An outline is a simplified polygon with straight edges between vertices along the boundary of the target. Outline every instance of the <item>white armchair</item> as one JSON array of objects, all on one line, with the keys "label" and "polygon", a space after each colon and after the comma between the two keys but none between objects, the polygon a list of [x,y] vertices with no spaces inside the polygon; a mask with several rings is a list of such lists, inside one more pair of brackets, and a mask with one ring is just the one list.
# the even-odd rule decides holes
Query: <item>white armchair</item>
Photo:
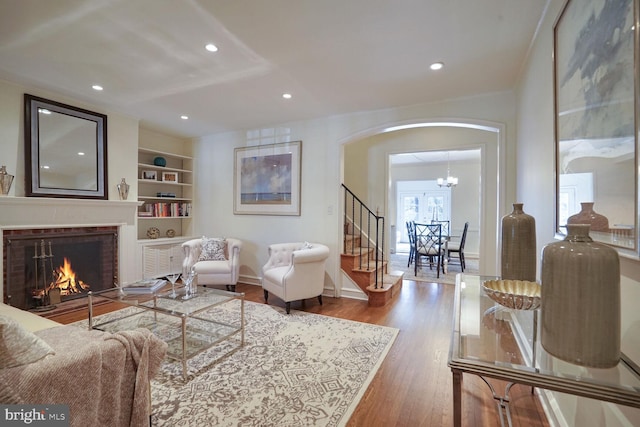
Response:
[{"label": "white armchair", "polygon": [[263,268],[262,286],[264,291],[265,302],[268,302],[269,291],[285,302],[287,315],[289,314],[291,302],[308,298],[316,297],[322,306],[322,294],[324,287],[325,263],[329,255],[329,247],[316,243],[306,243],[287,243],[273,244],[269,246],[269,259]]},{"label": "white armchair", "polygon": [[183,274],[188,274],[193,266],[197,275],[197,279],[198,285],[225,285],[227,290],[234,291],[238,280],[240,263],[239,256],[242,247],[242,243],[239,239],[229,238],[224,239],[226,246],[222,259],[201,259],[201,255],[203,251],[203,239],[199,238],[186,241],[182,245],[185,255],[183,266]]}]

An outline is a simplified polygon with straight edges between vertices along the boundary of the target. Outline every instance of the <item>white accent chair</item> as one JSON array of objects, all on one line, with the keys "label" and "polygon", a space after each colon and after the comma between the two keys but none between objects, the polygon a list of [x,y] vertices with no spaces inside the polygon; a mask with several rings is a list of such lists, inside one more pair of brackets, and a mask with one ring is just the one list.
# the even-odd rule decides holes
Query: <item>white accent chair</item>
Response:
[{"label": "white accent chair", "polygon": [[323,244],[300,242],[298,243],[287,243],[273,244],[269,246],[269,259],[263,268],[262,285],[266,303],[270,292],[283,300],[286,306],[286,314],[290,313],[291,302],[316,297],[322,306],[322,295],[324,287],[325,263],[329,255],[329,248]]},{"label": "white accent chair", "polygon": [[239,256],[242,247],[242,243],[239,239],[229,238],[225,239],[227,244],[225,260],[198,260],[202,251],[202,238],[196,238],[183,243],[182,246],[185,254],[185,258],[183,262],[183,274],[188,274],[193,266],[197,275],[197,281],[198,285],[225,285],[227,290],[235,292],[235,287],[238,282],[240,261]]}]

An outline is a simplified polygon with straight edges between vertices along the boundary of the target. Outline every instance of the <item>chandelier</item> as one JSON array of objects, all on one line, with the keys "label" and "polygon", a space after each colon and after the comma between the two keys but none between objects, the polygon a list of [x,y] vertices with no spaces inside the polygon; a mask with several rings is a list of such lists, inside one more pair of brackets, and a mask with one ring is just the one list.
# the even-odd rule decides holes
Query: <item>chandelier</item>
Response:
[{"label": "chandelier", "polygon": [[437,181],[438,186],[443,187],[455,187],[458,183],[458,178],[456,177],[451,176],[450,171],[449,152],[447,152],[447,175],[446,179],[444,178],[438,178]]}]

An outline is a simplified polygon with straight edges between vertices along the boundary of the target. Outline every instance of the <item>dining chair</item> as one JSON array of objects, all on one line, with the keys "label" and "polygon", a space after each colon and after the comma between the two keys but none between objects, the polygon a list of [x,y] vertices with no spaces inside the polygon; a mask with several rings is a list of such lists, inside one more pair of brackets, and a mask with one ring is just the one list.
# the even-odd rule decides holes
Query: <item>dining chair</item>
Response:
[{"label": "dining chair", "polygon": [[435,261],[438,279],[441,266],[444,272],[442,237],[442,224],[426,224],[414,223],[415,232],[414,235],[415,244],[414,261],[414,275],[417,275],[417,271],[423,258],[427,258],[431,270]]},{"label": "dining chair", "polygon": [[448,251],[449,257],[453,253],[457,253],[462,272],[463,272],[466,267],[465,261],[464,250],[468,228],[469,228],[469,222],[466,222],[459,242],[454,241],[450,241],[448,245]]},{"label": "dining chair", "polygon": [[433,220],[432,219],[431,224],[441,224],[442,228],[442,234],[443,238],[448,239],[450,235],[450,221],[448,220]]},{"label": "dining chair", "polygon": [[407,267],[409,267],[414,260],[415,256],[415,229],[412,221],[407,221],[406,223],[407,231],[409,239],[410,246],[410,250]]}]

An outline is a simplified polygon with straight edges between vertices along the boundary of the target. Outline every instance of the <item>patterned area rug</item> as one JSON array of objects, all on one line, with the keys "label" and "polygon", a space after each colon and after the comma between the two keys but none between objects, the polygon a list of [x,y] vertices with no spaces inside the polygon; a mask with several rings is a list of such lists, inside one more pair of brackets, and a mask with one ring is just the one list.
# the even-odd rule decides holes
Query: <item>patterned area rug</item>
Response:
[{"label": "patterned area rug", "polygon": [[[407,267],[408,257],[408,253],[391,254],[391,270],[404,272],[403,279],[408,280],[449,284],[455,284],[455,280],[456,274],[461,273],[461,269],[459,263],[450,263],[447,274],[440,273],[440,277],[437,277],[435,266],[431,270],[425,260],[422,266],[418,270],[417,275],[414,274],[414,264]],[[479,270],[479,264],[477,259],[466,259],[466,264],[465,273],[472,274],[478,274]]]},{"label": "patterned area rug", "polygon": [[[166,360],[159,374],[152,382],[152,421],[154,426],[240,426],[342,426],[346,424],[397,336],[398,329],[333,318],[294,310],[287,316],[282,308],[245,301],[245,344],[240,348],[238,335],[203,352],[188,361],[189,378],[184,382],[180,362]],[[240,302],[234,301],[220,306],[204,315],[223,322],[237,322]],[[101,321],[115,314],[111,313],[98,317]]]}]

